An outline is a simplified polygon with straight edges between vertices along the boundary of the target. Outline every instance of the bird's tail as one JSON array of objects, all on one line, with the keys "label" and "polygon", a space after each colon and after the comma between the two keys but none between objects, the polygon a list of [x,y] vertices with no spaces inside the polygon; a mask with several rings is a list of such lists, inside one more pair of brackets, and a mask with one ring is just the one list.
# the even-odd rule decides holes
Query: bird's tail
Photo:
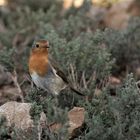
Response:
[{"label": "bird's tail", "polygon": [[70,89],[73,91],[77,94],[81,96],[86,96],[74,88],[70,86]]}]

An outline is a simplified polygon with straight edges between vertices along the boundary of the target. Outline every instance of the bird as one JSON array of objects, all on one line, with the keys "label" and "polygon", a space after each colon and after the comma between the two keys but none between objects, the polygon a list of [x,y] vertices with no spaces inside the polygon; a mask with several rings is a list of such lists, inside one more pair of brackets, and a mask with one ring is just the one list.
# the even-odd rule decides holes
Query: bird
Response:
[{"label": "bird", "polygon": [[56,61],[53,60],[49,52],[50,44],[49,46],[49,41],[45,39],[39,39],[34,42],[32,46],[29,58],[28,67],[29,65],[29,72],[32,80],[35,85],[39,88],[50,93],[55,96],[59,95],[61,92],[63,90],[68,87],[77,94],[81,96],[85,96],[83,94],[73,87],[69,80],[62,70],[61,70]]}]

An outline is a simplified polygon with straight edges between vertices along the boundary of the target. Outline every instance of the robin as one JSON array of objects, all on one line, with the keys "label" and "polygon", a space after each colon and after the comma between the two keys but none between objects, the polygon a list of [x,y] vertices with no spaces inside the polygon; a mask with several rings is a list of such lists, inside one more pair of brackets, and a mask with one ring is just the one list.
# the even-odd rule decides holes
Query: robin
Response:
[{"label": "robin", "polygon": [[51,58],[49,54],[49,42],[46,40],[41,39],[43,40],[39,40],[33,43],[33,47],[32,47],[29,59],[29,72],[33,81],[36,86],[44,90],[53,95],[58,95],[60,92],[61,91],[67,87],[68,87],[76,93],[83,96],[83,94],[78,91],[71,85],[69,81],[65,75],[57,66],[56,62],[54,62]]}]

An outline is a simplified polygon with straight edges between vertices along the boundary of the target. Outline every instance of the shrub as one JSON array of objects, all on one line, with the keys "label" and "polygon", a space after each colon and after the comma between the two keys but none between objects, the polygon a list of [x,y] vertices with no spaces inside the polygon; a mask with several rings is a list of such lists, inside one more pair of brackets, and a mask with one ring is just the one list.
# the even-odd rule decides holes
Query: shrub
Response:
[{"label": "shrub", "polygon": [[[126,74],[122,75],[125,77],[127,72],[134,71],[136,67],[135,66],[139,67],[140,61],[139,54],[140,54],[139,50],[140,45],[139,40],[140,18],[135,18],[131,20],[128,27],[122,31],[118,31],[111,29],[98,29],[100,20],[94,19],[88,16],[91,4],[90,2],[85,1],[82,7],[77,9],[73,7],[66,11],[62,7],[62,1],[43,1],[33,0],[25,1],[15,1],[8,1],[8,4],[5,10],[0,9],[0,14],[2,22],[6,30],[0,34],[0,44],[1,48],[0,53],[0,64],[2,65],[11,72],[15,69],[18,73],[19,83],[23,80],[21,75],[28,72],[28,66],[27,66],[30,49],[33,41],[37,38],[44,38],[50,41],[50,52],[53,57],[58,63],[70,80],[74,87],[88,96],[88,99],[82,98],[73,94],[71,90],[65,89],[58,97],[58,104],[56,104],[55,99],[49,96],[43,91],[34,88],[30,90],[26,89],[26,94],[25,101],[33,104],[30,113],[35,122],[35,127],[32,131],[33,133],[29,135],[21,130],[11,128],[13,133],[10,136],[14,139],[35,139],[38,131],[37,127],[39,118],[42,111],[47,115],[47,123],[57,122],[63,124],[63,128],[58,131],[57,133],[49,131],[47,127],[43,129],[42,135],[42,139],[48,139],[52,140],[59,139],[68,139],[67,122],[68,121],[67,112],[74,106],[84,107],[86,111],[85,120],[85,124],[82,130],[82,132],[72,139],[79,139],[88,140],[92,139],[103,140],[109,139],[114,140],[127,139],[125,140],[134,139],[139,139],[139,107],[139,90],[136,84],[136,81],[132,75],[128,75],[123,84],[115,89],[116,96],[111,96],[110,92],[108,79],[111,74],[119,76],[121,72]],[[9,134],[9,127],[6,126],[6,120],[0,121],[0,139],[2,139]],[[97,97],[95,94],[97,88],[100,88],[101,95]],[[21,135],[25,137],[20,138]]]},{"label": "shrub", "polygon": [[108,88],[104,89],[103,94],[98,98],[93,98],[92,102],[90,102],[84,103],[84,107],[85,107],[87,111],[86,116],[86,123],[87,125],[86,130],[81,139],[88,139],[86,140],[93,139],[98,140],[102,139],[106,140],[110,139],[112,140],[116,140],[127,139],[125,140],[131,139],[135,139],[139,138],[139,117],[140,113],[139,106],[140,105],[139,101],[140,99],[139,90],[134,79],[132,75],[128,75],[124,82],[122,86],[117,88],[116,91],[117,95],[115,97],[110,96],[107,89]]}]

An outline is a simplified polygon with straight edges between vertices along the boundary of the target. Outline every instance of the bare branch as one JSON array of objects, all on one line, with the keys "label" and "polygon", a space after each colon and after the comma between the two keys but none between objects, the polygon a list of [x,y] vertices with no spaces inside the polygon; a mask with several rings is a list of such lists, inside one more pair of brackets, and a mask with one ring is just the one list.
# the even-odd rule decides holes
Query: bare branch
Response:
[{"label": "bare branch", "polygon": [[17,73],[15,69],[12,75],[11,73],[11,77],[14,83],[18,90],[20,98],[21,98],[22,102],[24,102],[23,92],[22,91],[17,79]]}]

